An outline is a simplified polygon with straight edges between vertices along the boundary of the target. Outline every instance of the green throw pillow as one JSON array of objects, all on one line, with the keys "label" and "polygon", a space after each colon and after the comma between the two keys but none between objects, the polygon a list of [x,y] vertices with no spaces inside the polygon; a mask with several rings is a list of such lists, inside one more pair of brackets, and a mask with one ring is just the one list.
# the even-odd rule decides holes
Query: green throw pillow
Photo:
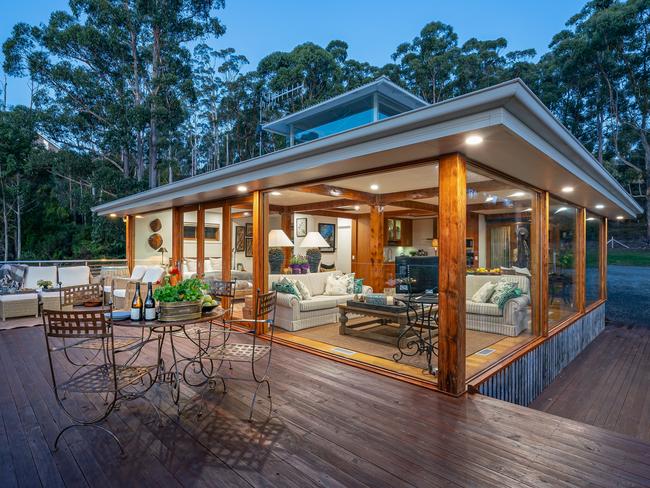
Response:
[{"label": "green throw pillow", "polygon": [[502,280],[498,281],[493,293],[489,299],[490,303],[499,304],[503,295],[508,293],[512,290],[517,287],[517,283],[513,281],[509,281],[504,279],[500,279]]},{"label": "green throw pillow", "polygon": [[354,281],[354,292],[355,294],[359,294],[363,293],[363,283],[364,279],[363,278],[359,279],[357,277]]},{"label": "green throw pillow", "polygon": [[498,307],[500,310],[504,308],[505,304],[511,299],[522,296],[522,290],[518,286],[507,291],[503,294],[501,296],[498,303]]},{"label": "green throw pillow", "polygon": [[302,299],[301,295],[293,281],[285,277],[284,276],[281,280],[272,284],[272,290],[282,293],[292,294],[293,295],[300,299]]}]

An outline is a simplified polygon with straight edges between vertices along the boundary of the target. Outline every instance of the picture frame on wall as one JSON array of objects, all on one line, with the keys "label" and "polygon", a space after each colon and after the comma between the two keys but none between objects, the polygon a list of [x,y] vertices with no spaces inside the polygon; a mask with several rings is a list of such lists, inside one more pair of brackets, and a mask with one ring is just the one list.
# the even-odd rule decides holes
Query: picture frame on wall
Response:
[{"label": "picture frame on wall", "polygon": [[246,237],[245,242],[245,257],[252,257],[253,255],[253,238]]},{"label": "picture frame on wall", "polygon": [[235,252],[245,252],[245,226],[235,226]]},{"label": "picture frame on wall", "polygon": [[328,243],[329,247],[324,248],[320,248],[321,253],[334,253],[336,249],[336,224],[330,223],[318,223],[318,231],[321,235]]},{"label": "picture frame on wall", "polygon": [[253,236],[253,224],[251,223],[246,223],[245,226],[245,234],[246,238],[252,238]]},{"label": "picture frame on wall", "polygon": [[306,218],[297,218],[296,221],[296,237],[305,237],[307,234],[307,223],[308,219]]}]

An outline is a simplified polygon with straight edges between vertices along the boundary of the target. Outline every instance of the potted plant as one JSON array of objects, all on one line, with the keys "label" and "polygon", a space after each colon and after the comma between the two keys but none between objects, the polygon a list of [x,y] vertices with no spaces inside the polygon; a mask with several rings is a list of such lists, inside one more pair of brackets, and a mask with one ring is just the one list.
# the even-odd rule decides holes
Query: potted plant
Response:
[{"label": "potted plant", "polygon": [[189,320],[200,318],[202,313],[203,290],[207,289],[207,285],[197,278],[183,280],[174,285],[170,283],[169,277],[166,277],[163,285],[155,290],[154,297],[159,302],[159,321],[166,321]]},{"label": "potted plant", "polygon": [[38,280],[36,284],[37,284],[37,287],[39,287],[43,290],[47,290],[52,287],[53,283],[51,281],[47,280]]},{"label": "potted plant", "polygon": [[302,257],[298,255],[293,255],[290,260],[290,262],[289,266],[291,269],[292,274],[301,274]]}]

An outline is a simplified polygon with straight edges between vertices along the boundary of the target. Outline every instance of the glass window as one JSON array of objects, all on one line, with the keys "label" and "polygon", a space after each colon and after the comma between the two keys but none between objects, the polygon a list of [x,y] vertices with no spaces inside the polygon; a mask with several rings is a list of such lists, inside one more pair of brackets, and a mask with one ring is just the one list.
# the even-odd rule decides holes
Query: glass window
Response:
[{"label": "glass window", "polygon": [[204,252],[204,260],[203,273],[206,280],[214,279],[221,280],[223,275],[222,246],[222,208],[207,208],[205,212],[204,240],[203,244]]},{"label": "glass window", "polygon": [[198,211],[188,211],[183,213],[183,237],[182,260],[182,267],[181,271],[183,280],[197,276],[199,272],[197,260],[197,237],[196,232]]},{"label": "glass window", "polygon": [[587,212],[586,227],[586,273],[585,296],[585,303],[587,306],[599,300],[601,292],[600,287],[601,276],[600,261],[600,255],[601,251],[600,242],[600,234],[603,223],[601,218]]},{"label": "glass window", "polygon": [[548,317],[549,327],[556,325],[576,312],[576,244],[577,208],[559,200],[551,199],[549,206],[549,227],[548,288],[549,292],[548,303]]},{"label": "glass window", "polygon": [[466,368],[468,377],[476,374],[488,367],[506,354],[532,339],[536,332],[533,327],[533,277],[537,271],[532,265],[534,250],[533,203],[536,199],[534,191],[494,177],[481,170],[470,167],[467,172],[466,255],[467,270],[466,277]]},{"label": "glass window", "polygon": [[373,106],[372,97],[370,96],[327,111],[326,113],[316,115],[300,121],[294,125],[294,144],[306,142],[340,132],[369,123],[373,122]]}]

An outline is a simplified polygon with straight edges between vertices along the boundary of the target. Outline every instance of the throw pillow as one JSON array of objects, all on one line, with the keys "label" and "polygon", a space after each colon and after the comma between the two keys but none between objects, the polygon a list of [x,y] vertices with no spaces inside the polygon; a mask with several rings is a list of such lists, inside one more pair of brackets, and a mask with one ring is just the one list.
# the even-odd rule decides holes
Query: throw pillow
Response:
[{"label": "throw pillow", "polygon": [[347,281],[347,286],[346,286],[348,295],[349,294],[354,294],[355,282],[355,273],[349,273],[344,275],[344,276]]},{"label": "throw pillow", "polygon": [[195,259],[188,259],[187,261],[187,265],[189,272],[195,273],[197,270],[197,263]]},{"label": "throw pillow", "polygon": [[477,303],[487,303],[490,299],[496,287],[496,283],[490,282],[485,282],[479,289],[476,293],[472,296],[471,301]]},{"label": "throw pillow", "polygon": [[325,290],[325,295],[334,296],[347,295],[348,285],[348,280],[345,275],[331,275],[327,278]]},{"label": "throw pillow", "polygon": [[361,279],[355,278],[354,281],[354,294],[362,294],[363,292],[363,283],[364,279],[362,277]]},{"label": "throw pillow", "polygon": [[500,310],[504,308],[505,304],[511,299],[522,296],[522,291],[520,288],[516,287],[508,291],[503,294],[500,299],[498,303],[498,307]]},{"label": "throw pillow", "polygon": [[503,279],[497,283],[493,293],[489,300],[492,304],[499,304],[500,301],[503,295],[509,292],[513,289],[517,287],[517,283]]},{"label": "throw pillow", "polygon": [[517,275],[522,275],[526,276],[531,277],[531,274],[528,268],[522,268],[514,266],[512,268]]},{"label": "throw pillow", "polygon": [[295,284],[301,296],[302,300],[309,300],[312,298],[311,295],[309,288],[301,281],[296,279]]},{"label": "throw pillow", "polygon": [[272,289],[280,293],[284,293],[293,295],[297,297],[298,299],[302,299],[302,297],[296,286],[295,281],[292,280],[284,276],[280,281],[272,283]]}]

